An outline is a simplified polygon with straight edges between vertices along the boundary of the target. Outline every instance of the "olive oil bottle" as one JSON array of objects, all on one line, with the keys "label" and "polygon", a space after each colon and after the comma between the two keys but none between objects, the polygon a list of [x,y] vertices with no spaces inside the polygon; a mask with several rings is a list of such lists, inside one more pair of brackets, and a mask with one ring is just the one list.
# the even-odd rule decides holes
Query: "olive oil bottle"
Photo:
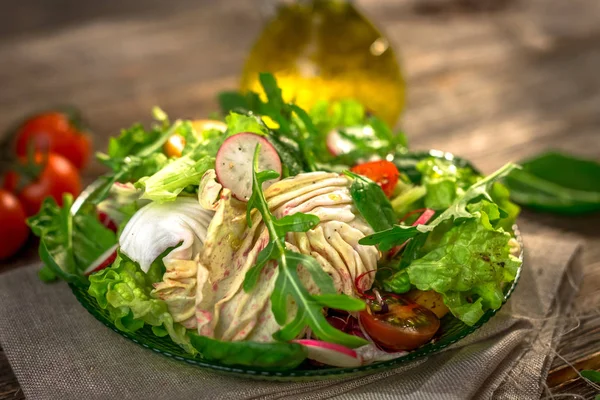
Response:
[{"label": "olive oil bottle", "polygon": [[405,94],[405,85],[396,57],[388,41],[377,28],[348,1],[336,0],[299,0],[280,3],[274,16],[266,25],[251,51],[244,68],[242,76],[241,89],[261,92],[258,77],[258,72],[270,72],[275,75],[287,101],[294,100],[302,107],[309,108],[317,101],[353,98],[364,104],[368,111],[377,115],[393,126],[396,122],[404,106]]}]

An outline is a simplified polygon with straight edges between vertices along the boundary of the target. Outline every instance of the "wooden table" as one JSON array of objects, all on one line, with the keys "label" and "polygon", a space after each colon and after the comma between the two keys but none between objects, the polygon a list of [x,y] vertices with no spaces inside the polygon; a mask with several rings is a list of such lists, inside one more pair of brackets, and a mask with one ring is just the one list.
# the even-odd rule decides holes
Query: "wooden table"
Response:
[{"label": "wooden table", "polygon": [[[402,55],[404,69],[409,85],[409,104],[402,123],[414,149],[440,148],[470,158],[486,173],[511,160],[518,160],[549,148],[557,148],[600,159],[600,3],[596,0],[532,0],[528,1],[490,0],[430,0],[426,1],[366,0],[357,2],[385,30]],[[134,0],[126,2],[99,2],[23,0],[4,4],[0,24],[0,129],[32,110],[59,103],[74,103],[84,110],[96,134],[96,149],[105,149],[108,137],[134,121],[148,121],[150,108],[157,103],[175,117],[205,116],[216,109],[215,94],[222,89],[235,88],[244,58],[264,20],[254,2],[238,0],[161,2],[157,0]],[[600,368],[600,215],[569,219],[524,211],[522,221],[525,233],[559,231],[581,236],[585,241],[583,256],[585,278],[574,304],[574,312],[587,316],[562,339],[547,383],[552,388],[543,395],[573,393],[592,399],[594,391],[565,364],[566,359],[578,368]],[[0,399],[20,399],[24,396],[3,354],[0,349]],[[37,255],[31,245],[14,258],[0,266],[0,272],[33,261]],[[100,173],[99,165],[91,165],[85,173],[88,180]]]}]

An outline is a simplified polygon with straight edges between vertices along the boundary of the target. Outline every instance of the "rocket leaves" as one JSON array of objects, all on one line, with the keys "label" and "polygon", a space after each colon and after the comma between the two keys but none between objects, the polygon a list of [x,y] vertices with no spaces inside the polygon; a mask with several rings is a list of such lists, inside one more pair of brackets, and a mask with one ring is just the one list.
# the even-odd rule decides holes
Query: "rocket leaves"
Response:
[{"label": "rocket leaves", "polygon": [[[243,287],[248,292],[254,288],[264,267],[270,260],[278,263],[277,276],[271,297],[272,311],[276,320],[282,329],[274,335],[276,339],[287,341],[295,338],[308,326],[319,339],[352,347],[356,347],[366,344],[365,340],[356,336],[349,335],[334,328],[328,323],[322,311],[325,306],[350,311],[362,310],[365,306],[364,301],[342,294],[337,294],[331,278],[313,257],[286,249],[285,237],[288,232],[305,232],[317,225],[319,218],[311,214],[297,213],[276,219],[270,211],[262,189],[262,183],[278,176],[274,171],[257,171],[258,163],[259,146],[257,146],[254,157],[252,180],[253,191],[247,205],[247,223],[251,225],[251,210],[258,209],[269,233],[270,241],[258,255],[256,265],[247,272]],[[306,289],[298,274],[298,269],[301,265],[309,273],[321,292],[313,295]]]}]

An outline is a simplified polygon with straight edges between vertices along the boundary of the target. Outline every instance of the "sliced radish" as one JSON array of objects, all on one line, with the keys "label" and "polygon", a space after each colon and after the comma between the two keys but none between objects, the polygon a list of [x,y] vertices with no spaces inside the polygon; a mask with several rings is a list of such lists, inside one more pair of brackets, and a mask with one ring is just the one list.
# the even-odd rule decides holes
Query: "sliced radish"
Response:
[{"label": "sliced radish", "polygon": [[412,225],[414,226],[427,224],[426,223],[435,215],[435,210],[427,208]]},{"label": "sliced radish", "polygon": [[306,339],[292,341],[299,344],[307,350],[307,358],[329,365],[339,367],[356,367],[362,365],[362,358],[353,350],[341,345],[318,340]]},{"label": "sliced radish", "polygon": [[[412,225],[413,226],[423,225],[427,223],[435,214],[435,210],[427,208],[423,208],[425,209],[420,209],[414,210],[408,213],[404,216],[400,222],[404,220],[409,216],[422,211],[422,213]],[[408,243],[410,239],[400,245],[396,246],[388,251],[388,257],[391,258],[395,257]]]},{"label": "sliced radish", "polygon": [[117,255],[116,251],[118,247],[118,243],[106,250],[101,256],[100,256],[84,271],[84,275],[88,276],[95,272],[99,271],[111,265],[115,260]]},{"label": "sliced radish", "polygon": [[102,225],[103,225],[112,231],[115,232],[117,231],[117,227],[116,223],[112,220],[108,214],[102,211],[97,211],[97,216]]},{"label": "sliced radish", "polygon": [[[273,170],[281,175],[282,171],[282,167],[280,158],[274,147],[263,137],[253,133],[244,132],[232,136],[225,140],[218,152],[216,158],[216,172],[218,180],[225,188],[229,189],[238,200],[244,201],[248,201],[252,193],[252,167],[254,154],[256,146],[260,143],[260,150],[258,162],[258,171]],[[263,189],[265,189],[279,179],[267,181],[263,185]]]}]

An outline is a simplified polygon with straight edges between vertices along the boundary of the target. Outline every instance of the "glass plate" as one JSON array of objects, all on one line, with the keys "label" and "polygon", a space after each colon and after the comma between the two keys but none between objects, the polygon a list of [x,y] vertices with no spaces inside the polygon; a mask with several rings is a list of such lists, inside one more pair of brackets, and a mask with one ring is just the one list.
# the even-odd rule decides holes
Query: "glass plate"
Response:
[{"label": "glass plate", "polygon": [[[474,326],[468,326],[450,315],[442,318],[440,329],[434,341],[420,347],[403,356],[390,360],[354,368],[316,368],[305,363],[292,370],[276,371],[265,369],[242,366],[231,366],[203,359],[199,356],[193,356],[187,353],[168,337],[158,337],[154,335],[148,325],[134,333],[119,331],[109,318],[108,312],[100,307],[94,298],[87,293],[87,288],[70,284],[71,289],[77,299],[86,310],[101,322],[119,334],[137,344],[170,358],[218,372],[250,378],[287,381],[298,380],[317,380],[343,378],[373,373],[400,365],[438,352],[462,339],[475,331],[492,318],[499,310],[488,310]],[[458,164],[463,160],[455,158],[450,154],[432,150],[428,153],[419,153],[419,156],[428,155],[445,158]],[[522,264],[513,282],[505,288],[503,306],[514,290],[520,277]],[[513,228],[515,236],[521,247],[520,259],[523,260],[523,242],[518,228],[515,224]]]}]

